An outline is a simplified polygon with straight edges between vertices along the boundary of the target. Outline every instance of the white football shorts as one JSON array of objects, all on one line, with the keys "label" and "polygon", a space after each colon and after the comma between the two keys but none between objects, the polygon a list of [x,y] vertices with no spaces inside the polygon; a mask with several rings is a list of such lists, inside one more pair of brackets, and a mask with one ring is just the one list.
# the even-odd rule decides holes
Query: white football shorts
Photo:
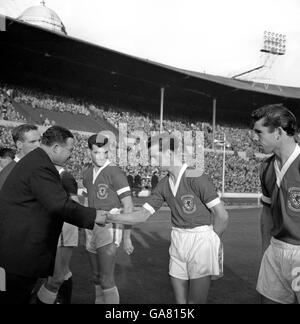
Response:
[{"label": "white football shorts", "polygon": [[261,264],[257,285],[257,291],[262,295],[271,300],[281,304],[289,304],[300,303],[300,246],[289,244],[279,240],[272,238],[271,243],[267,250],[265,252]]},{"label": "white football shorts", "polygon": [[208,226],[201,226],[190,229],[172,228],[171,237],[171,245],[169,249],[170,256],[169,273],[172,277],[184,280],[196,279],[208,276],[211,276],[213,280],[217,279],[223,276],[223,247],[220,238],[214,231],[212,225]]},{"label": "white football shorts", "polygon": [[[123,225],[115,224],[107,224],[104,226],[99,226],[95,224],[93,230],[86,230],[86,251],[96,254],[98,249],[106,245],[114,243],[118,248],[121,243],[123,231]],[[120,213],[120,209],[115,208],[109,212],[112,213],[116,213],[116,214]]]},{"label": "white football shorts", "polygon": [[64,223],[58,242],[58,247],[77,247],[78,245],[78,227],[68,223]]}]

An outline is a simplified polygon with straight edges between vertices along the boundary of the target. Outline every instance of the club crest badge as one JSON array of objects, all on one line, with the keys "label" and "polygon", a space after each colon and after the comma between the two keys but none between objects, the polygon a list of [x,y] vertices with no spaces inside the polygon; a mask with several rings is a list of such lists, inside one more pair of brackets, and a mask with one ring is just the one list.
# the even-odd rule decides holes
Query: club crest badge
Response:
[{"label": "club crest badge", "polygon": [[97,197],[100,199],[106,199],[108,196],[108,186],[105,184],[99,184],[98,186]]},{"label": "club crest badge", "polygon": [[196,207],[194,199],[195,199],[193,195],[185,195],[181,197],[181,199],[183,204],[183,208],[184,210],[187,214],[191,214],[195,212],[196,211]]},{"label": "club crest badge", "polygon": [[292,187],[288,189],[288,206],[291,210],[296,212],[300,212],[300,188],[298,187]]}]

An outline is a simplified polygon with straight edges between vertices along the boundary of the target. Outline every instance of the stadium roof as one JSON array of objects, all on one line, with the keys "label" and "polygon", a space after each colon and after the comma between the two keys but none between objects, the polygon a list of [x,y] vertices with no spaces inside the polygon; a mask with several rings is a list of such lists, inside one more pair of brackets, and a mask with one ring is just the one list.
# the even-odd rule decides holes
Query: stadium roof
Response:
[{"label": "stadium roof", "polygon": [[160,88],[165,86],[165,112],[174,115],[184,115],[188,118],[198,118],[211,120],[212,114],[212,102],[215,97],[217,101],[217,122],[247,122],[249,118],[249,113],[255,108],[264,104],[281,102],[294,111],[300,121],[300,88],[254,83],[185,70],[142,59],[99,46],[71,37],[64,35],[6,17],[6,32],[0,32],[1,50],[0,55],[1,81],[31,87],[42,87],[50,91],[58,91],[99,100],[109,100],[126,102],[135,109],[151,111],[158,114],[160,107]]},{"label": "stadium roof", "polygon": [[43,2],[42,0],[41,5],[35,6],[33,6],[27,9],[22,13],[18,19],[19,20],[38,26],[52,30],[58,32],[65,34],[67,34],[64,25],[59,17],[53,10],[45,6],[44,0]]}]

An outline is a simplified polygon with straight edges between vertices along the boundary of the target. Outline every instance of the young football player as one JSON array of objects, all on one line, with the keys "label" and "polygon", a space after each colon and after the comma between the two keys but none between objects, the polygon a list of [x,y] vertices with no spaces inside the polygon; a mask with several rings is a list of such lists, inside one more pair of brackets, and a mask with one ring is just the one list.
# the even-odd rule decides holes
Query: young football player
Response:
[{"label": "young football player", "polygon": [[222,275],[223,259],[221,237],[227,226],[228,220],[228,215],[217,193],[209,179],[206,175],[190,177],[187,164],[182,165],[182,159],[177,141],[168,134],[161,134],[158,141],[154,137],[149,144],[151,151],[151,159],[156,165],[160,161],[161,170],[169,173],[160,181],[140,211],[118,215],[108,214],[106,221],[127,224],[133,224],[145,221],[158,210],[166,201],[171,211],[172,230],[171,237],[169,272],[177,304],[193,303],[198,304],[206,302],[211,280]]},{"label": "young football player", "polygon": [[[87,169],[84,173],[83,184],[87,190],[89,207],[109,211],[115,208],[119,208],[123,207],[125,212],[131,212],[133,208],[132,194],[126,176],[120,168],[112,163],[108,158],[108,138],[96,133],[88,139],[88,147],[92,162],[92,166]],[[96,225],[92,231],[86,230],[86,248],[89,253],[89,258],[93,273],[95,288],[95,304],[119,304],[119,294],[115,283],[114,272],[117,253],[117,249],[121,242],[123,234],[123,241],[125,252],[129,254],[133,253],[133,247],[130,236],[130,226],[123,230],[119,225],[108,224],[104,227]]]},{"label": "young football player", "polygon": [[257,286],[257,290],[262,296],[262,303],[267,304],[273,303],[288,304],[300,303],[300,148],[294,138],[297,128],[296,118],[291,111],[279,104],[274,104],[261,107],[252,113],[253,129],[264,153],[273,154],[262,163],[260,175],[263,207],[261,218],[262,247],[263,253]]}]

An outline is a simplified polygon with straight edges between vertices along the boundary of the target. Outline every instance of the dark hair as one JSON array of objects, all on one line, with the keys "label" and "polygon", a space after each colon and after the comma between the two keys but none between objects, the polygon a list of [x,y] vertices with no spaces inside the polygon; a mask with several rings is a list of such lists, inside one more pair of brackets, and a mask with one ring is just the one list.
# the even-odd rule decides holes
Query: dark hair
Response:
[{"label": "dark hair", "polygon": [[[178,139],[175,137],[167,133],[162,133],[153,137],[149,137],[148,139],[148,143],[147,144],[149,150],[153,144],[154,145],[155,145],[159,143],[159,150],[160,152],[164,150],[162,149],[169,149],[173,152],[178,150],[179,144]],[[164,144],[168,144],[169,142],[169,145],[162,145]]]},{"label": "dark hair", "polygon": [[41,140],[41,144],[42,144],[46,146],[51,146],[56,143],[62,145],[66,144],[67,139],[70,138],[74,138],[73,134],[67,129],[60,126],[53,126],[49,128],[43,133]]},{"label": "dark hair", "polygon": [[98,134],[94,134],[88,138],[88,146],[90,150],[92,150],[94,145],[98,146],[100,148],[104,146],[108,143],[108,138],[103,136],[102,137]]},{"label": "dark hair", "polygon": [[254,123],[263,118],[264,119],[263,124],[264,127],[269,127],[269,132],[273,132],[276,128],[280,127],[286,132],[288,136],[294,136],[297,130],[297,123],[296,118],[293,113],[281,104],[273,104],[267,105],[259,108],[252,112],[251,116],[252,122],[252,128]]},{"label": "dark hair", "polygon": [[15,143],[18,141],[24,141],[24,137],[25,133],[26,133],[30,131],[34,131],[38,130],[38,127],[34,125],[27,124],[23,124],[23,125],[18,126],[12,130],[12,135],[14,143]]},{"label": "dark hair", "polygon": [[15,151],[13,149],[9,148],[0,148],[0,158],[6,159],[4,158],[10,157],[12,159],[16,158],[15,157]]}]

